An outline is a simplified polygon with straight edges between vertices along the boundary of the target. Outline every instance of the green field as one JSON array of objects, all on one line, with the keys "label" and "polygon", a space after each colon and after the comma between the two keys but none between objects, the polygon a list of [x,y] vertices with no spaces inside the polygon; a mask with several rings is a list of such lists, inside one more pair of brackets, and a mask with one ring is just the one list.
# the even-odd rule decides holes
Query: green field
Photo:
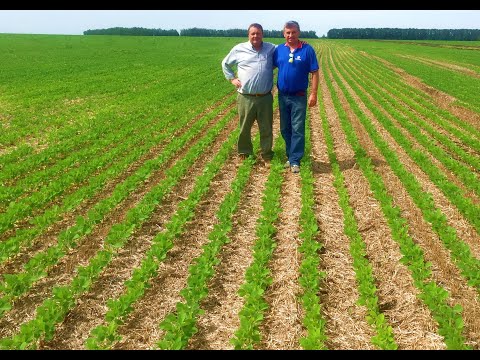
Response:
[{"label": "green field", "polygon": [[221,61],[234,45],[247,39],[231,38],[23,35],[0,35],[0,349],[469,349],[480,350],[480,57],[480,42],[309,40],[317,52],[321,78],[317,106],[308,109],[306,151],[299,175],[285,169],[284,142],[280,135],[278,103],[274,102],[274,158],[269,166],[260,161],[258,127],[253,126],[255,156],[241,162],[236,153],[238,126],[235,88],[222,76]]}]

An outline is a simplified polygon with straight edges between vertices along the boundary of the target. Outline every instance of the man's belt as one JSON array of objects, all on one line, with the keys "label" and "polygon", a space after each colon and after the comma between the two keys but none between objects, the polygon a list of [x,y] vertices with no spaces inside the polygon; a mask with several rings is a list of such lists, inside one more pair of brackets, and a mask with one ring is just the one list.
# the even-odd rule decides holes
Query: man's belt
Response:
[{"label": "man's belt", "polygon": [[242,95],[250,96],[255,97],[259,97],[267,95],[271,93],[272,92],[266,92],[268,93],[260,94],[250,94],[242,93]]},{"label": "man's belt", "polygon": [[280,92],[281,95],[292,96],[303,96],[307,93],[304,91],[299,91],[297,92]]}]

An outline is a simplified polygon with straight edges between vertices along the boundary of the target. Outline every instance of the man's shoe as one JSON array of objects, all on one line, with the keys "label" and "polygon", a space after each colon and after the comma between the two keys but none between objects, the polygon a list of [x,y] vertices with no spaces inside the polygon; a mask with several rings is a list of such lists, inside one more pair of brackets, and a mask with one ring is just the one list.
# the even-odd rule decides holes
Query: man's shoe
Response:
[{"label": "man's shoe", "polygon": [[266,159],[262,157],[258,157],[256,160],[256,163],[260,166],[269,168],[271,163],[271,159]]},{"label": "man's shoe", "polygon": [[289,168],[290,166],[290,161],[289,163],[288,159],[284,165],[284,168]]},{"label": "man's shoe", "polygon": [[291,172],[294,173],[298,173],[300,172],[300,168],[299,165],[292,165],[291,168]]},{"label": "man's shoe", "polygon": [[248,155],[246,154],[240,153],[237,155],[236,162],[235,160],[236,164],[237,167],[241,166],[248,157]]}]

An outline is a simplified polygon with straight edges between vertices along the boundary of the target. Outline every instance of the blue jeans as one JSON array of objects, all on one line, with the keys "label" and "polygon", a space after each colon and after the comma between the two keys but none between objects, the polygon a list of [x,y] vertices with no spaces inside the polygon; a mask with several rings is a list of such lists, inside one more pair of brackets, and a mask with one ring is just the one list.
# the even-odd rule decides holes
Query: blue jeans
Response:
[{"label": "blue jeans", "polygon": [[286,145],[286,155],[291,165],[300,165],[300,162],[304,154],[305,142],[305,124],[307,104],[307,95],[300,96],[292,95],[279,94],[278,97],[279,101],[280,121],[280,130]]}]

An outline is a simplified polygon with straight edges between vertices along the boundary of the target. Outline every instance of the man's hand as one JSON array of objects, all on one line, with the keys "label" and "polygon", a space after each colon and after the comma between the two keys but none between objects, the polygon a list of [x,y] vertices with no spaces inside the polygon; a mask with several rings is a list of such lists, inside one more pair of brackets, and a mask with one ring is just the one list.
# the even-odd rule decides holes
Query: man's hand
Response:
[{"label": "man's hand", "polygon": [[317,95],[316,93],[312,93],[309,95],[308,102],[309,107],[312,107],[316,105],[317,103]]},{"label": "man's hand", "polygon": [[231,80],[231,82],[237,89],[241,87],[242,86],[240,80],[237,78],[235,78]]}]

